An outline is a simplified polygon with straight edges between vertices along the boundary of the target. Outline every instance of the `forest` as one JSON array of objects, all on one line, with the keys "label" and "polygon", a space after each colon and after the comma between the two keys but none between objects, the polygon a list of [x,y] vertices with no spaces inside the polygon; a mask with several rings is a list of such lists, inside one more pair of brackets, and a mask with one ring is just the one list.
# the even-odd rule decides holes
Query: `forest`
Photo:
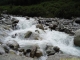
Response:
[{"label": "forest", "polygon": [[80,0],[0,0],[0,13],[3,13],[15,15],[19,15],[26,16],[24,15],[28,16],[35,17],[33,16],[40,17],[38,16],[45,17],[54,17],[65,18],[80,17]]}]

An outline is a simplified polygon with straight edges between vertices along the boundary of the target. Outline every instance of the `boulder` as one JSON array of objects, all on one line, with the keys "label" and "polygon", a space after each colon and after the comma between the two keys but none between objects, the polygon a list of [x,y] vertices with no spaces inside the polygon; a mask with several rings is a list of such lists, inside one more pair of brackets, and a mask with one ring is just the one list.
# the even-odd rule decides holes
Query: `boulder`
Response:
[{"label": "boulder", "polygon": [[19,46],[19,44],[14,40],[10,40],[5,43],[12,49],[17,50],[18,50]]},{"label": "boulder", "polygon": [[55,53],[54,49],[52,48],[55,48],[51,45],[47,45],[45,50],[48,56],[50,55],[54,55]]},{"label": "boulder", "polygon": [[55,52],[59,52],[60,50],[60,48],[56,46],[53,48]]},{"label": "boulder", "polygon": [[80,24],[80,18],[76,18],[75,21],[75,23]]},{"label": "boulder", "polygon": [[29,38],[31,36],[32,32],[31,31],[27,31],[25,34],[25,38]]},{"label": "boulder", "polygon": [[12,18],[12,24],[18,23],[20,21],[14,18]]},{"label": "boulder", "polygon": [[43,56],[42,51],[39,49],[38,48],[35,54],[36,57],[38,58],[42,56]]},{"label": "boulder", "polygon": [[38,28],[44,30],[44,28],[42,24],[38,24],[37,26],[36,24],[36,28]]},{"label": "boulder", "polygon": [[76,46],[80,46],[80,29],[76,31],[75,34],[74,39],[74,43]]}]

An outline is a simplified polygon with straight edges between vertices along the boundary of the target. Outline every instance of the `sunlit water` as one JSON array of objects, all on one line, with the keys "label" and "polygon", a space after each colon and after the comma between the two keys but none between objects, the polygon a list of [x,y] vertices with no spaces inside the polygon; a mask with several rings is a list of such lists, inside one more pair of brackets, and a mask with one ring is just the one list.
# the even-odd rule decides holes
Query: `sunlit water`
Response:
[{"label": "sunlit water", "polygon": [[[27,46],[27,47],[37,44],[35,45],[39,45],[42,51],[44,52],[44,48],[46,45],[47,44],[52,44],[54,46],[58,46],[62,52],[66,53],[67,54],[73,55],[80,56],[80,48],[79,47],[75,47],[73,43],[73,36],[69,36],[68,34],[61,32],[53,30],[51,31],[50,29],[46,30],[44,30],[44,31],[38,28],[36,28],[37,21],[35,19],[31,18],[29,19],[31,20],[26,20],[26,18],[22,17],[14,17],[19,20],[19,23],[17,25],[18,30],[15,30],[9,34],[10,36],[8,36],[5,40],[5,41],[10,40],[15,40],[19,43],[20,47],[24,47]],[[26,39],[25,40],[24,35],[27,31],[32,31],[32,33],[35,34],[31,37]],[[39,40],[34,40],[33,37],[37,35],[38,37],[39,35]],[[17,34],[16,38],[12,38],[11,36],[14,35],[16,34],[17,32]],[[42,58],[39,59],[44,60],[46,59],[46,55],[44,58],[44,55]],[[35,32],[36,29],[37,31],[38,29],[39,33]]]}]

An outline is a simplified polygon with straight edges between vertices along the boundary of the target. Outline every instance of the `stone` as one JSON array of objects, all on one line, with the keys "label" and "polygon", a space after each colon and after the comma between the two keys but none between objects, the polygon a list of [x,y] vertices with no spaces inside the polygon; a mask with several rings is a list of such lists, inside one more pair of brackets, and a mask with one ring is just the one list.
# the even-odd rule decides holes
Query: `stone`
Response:
[{"label": "stone", "polygon": [[52,48],[55,48],[51,45],[47,45],[45,50],[48,56],[50,55],[54,55],[55,54],[55,50]]},{"label": "stone", "polygon": [[59,52],[60,50],[60,48],[56,46],[53,48],[55,52]]},{"label": "stone", "polygon": [[29,38],[31,36],[32,32],[31,31],[27,31],[25,34],[25,38]]},{"label": "stone", "polygon": [[12,18],[12,24],[18,23],[20,21],[16,19],[17,18]]},{"label": "stone", "polygon": [[74,45],[79,46],[80,48],[80,29],[76,31],[75,32],[74,41]]},{"label": "stone", "polygon": [[36,24],[36,28],[38,28],[44,30],[44,28],[42,24],[38,24],[37,26]]},{"label": "stone", "polygon": [[42,50],[41,52],[40,49],[37,49],[36,53],[35,54],[36,57],[38,58],[42,56],[43,56]]},{"label": "stone", "polygon": [[80,18],[76,18],[75,21],[75,23],[80,24]]},{"label": "stone", "polygon": [[5,43],[12,49],[17,50],[18,50],[19,46],[19,44],[14,40],[10,40]]}]

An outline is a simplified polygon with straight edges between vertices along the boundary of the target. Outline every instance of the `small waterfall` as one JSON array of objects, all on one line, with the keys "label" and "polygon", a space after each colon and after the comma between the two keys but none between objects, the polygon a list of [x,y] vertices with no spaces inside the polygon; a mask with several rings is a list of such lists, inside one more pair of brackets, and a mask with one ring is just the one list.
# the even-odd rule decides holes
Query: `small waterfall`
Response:
[{"label": "small waterfall", "polygon": [[[39,45],[42,50],[43,50],[47,43],[48,44],[52,44],[53,46],[57,46],[61,49],[60,50],[67,54],[73,55],[80,56],[80,48],[79,47],[75,47],[73,43],[73,37],[75,36],[70,36],[67,34],[66,33],[53,30],[52,31],[48,29],[46,30],[45,31],[45,32],[42,30],[38,28],[36,28],[37,21],[35,19],[31,18],[28,20],[27,21],[25,17],[13,17],[19,20],[19,23],[17,24],[18,28],[18,30],[15,30],[11,33],[9,35],[5,40],[5,41],[10,40],[16,40],[19,44],[21,47],[26,47],[24,46],[28,47],[36,44]],[[26,39],[24,38],[24,34],[28,31],[31,31],[32,32],[36,35],[40,37],[39,40],[31,39],[32,38]],[[13,38],[10,36],[14,35],[17,34],[16,38]],[[35,32],[35,30],[38,30],[40,33]],[[45,59],[44,56],[43,58]]]}]

